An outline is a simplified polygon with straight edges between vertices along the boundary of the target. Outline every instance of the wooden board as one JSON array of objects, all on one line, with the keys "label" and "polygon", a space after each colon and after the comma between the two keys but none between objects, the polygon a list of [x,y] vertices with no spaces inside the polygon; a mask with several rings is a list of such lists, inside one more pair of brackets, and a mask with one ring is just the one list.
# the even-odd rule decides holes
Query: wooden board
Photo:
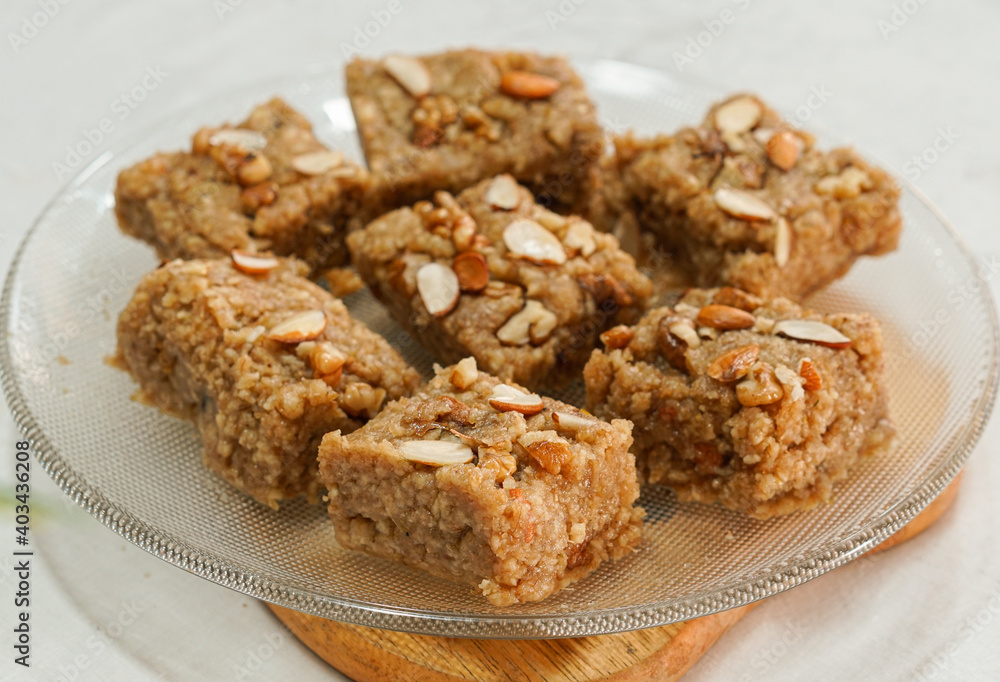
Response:
[{"label": "wooden board", "polygon": [[[678,680],[730,628],[753,608],[757,603],[704,617],[665,626],[618,634],[566,639],[534,640],[479,640],[416,635],[343,624],[273,605],[268,606],[294,635],[324,660],[351,678],[363,682],[393,679],[418,682],[480,680],[543,680],[547,682],[579,682],[587,680],[612,680],[616,682],[637,682],[641,680]],[[917,535],[938,520],[950,506],[957,492],[960,478],[956,478],[936,499],[906,526],[872,550],[868,554],[888,549]]]}]

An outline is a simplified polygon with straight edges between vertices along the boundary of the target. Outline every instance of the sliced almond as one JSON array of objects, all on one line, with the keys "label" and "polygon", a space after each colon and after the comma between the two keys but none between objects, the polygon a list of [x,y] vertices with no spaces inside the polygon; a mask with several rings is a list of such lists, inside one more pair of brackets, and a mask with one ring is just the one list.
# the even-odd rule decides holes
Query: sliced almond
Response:
[{"label": "sliced almond", "polygon": [[736,389],[737,400],[744,406],[756,406],[772,404],[782,399],[785,393],[777,381],[773,370],[766,362],[756,362],[744,380],[737,384]]},{"label": "sliced almond", "polygon": [[613,350],[625,348],[633,338],[634,332],[628,325],[618,325],[604,332],[600,336],[601,340],[607,348]]},{"label": "sliced almond", "polygon": [[565,251],[561,242],[554,234],[535,221],[527,219],[518,219],[507,225],[503,233],[504,242],[509,251],[515,256],[526,259],[538,264],[554,264],[559,265],[565,263],[567,259]]},{"label": "sliced almond", "polygon": [[274,340],[287,343],[298,343],[314,339],[320,335],[325,328],[327,321],[325,312],[320,310],[313,310],[299,313],[277,325],[268,332],[267,337]]},{"label": "sliced almond", "polygon": [[668,329],[670,333],[685,342],[691,350],[700,347],[701,340],[697,332],[690,323],[683,321],[678,321],[669,325]]},{"label": "sliced almond", "polygon": [[247,274],[258,275],[266,274],[275,268],[279,265],[278,259],[272,256],[252,254],[239,250],[233,250],[231,253],[231,259],[236,269]]},{"label": "sliced almond", "polygon": [[478,292],[484,290],[490,279],[490,273],[486,259],[481,253],[473,251],[466,251],[456,256],[452,264],[452,268],[457,277],[460,289],[464,291]]},{"label": "sliced almond", "polygon": [[719,208],[731,216],[746,220],[752,220],[769,221],[774,219],[778,216],[769,205],[757,197],[745,191],[727,188],[719,188],[714,193],[714,199]]},{"label": "sliced almond", "polygon": [[520,202],[520,196],[518,184],[511,176],[506,174],[495,177],[488,187],[485,193],[484,198],[492,207],[503,210],[511,210],[517,207]]},{"label": "sliced almond", "polygon": [[528,99],[539,99],[547,97],[554,93],[561,87],[561,83],[556,79],[531,72],[514,70],[503,73],[500,88],[503,93],[513,97]]},{"label": "sliced almond", "polygon": [[787,171],[794,167],[800,154],[800,142],[798,137],[789,131],[778,131],[766,142],[765,149],[768,157],[773,164],[782,170]]},{"label": "sliced almond", "polygon": [[516,411],[525,415],[532,415],[542,411],[544,407],[541,397],[535,394],[528,394],[506,384],[497,384],[488,400],[491,406],[501,412]]},{"label": "sliced almond", "polygon": [[398,445],[398,449],[403,458],[411,461],[434,466],[445,466],[455,464],[464,464],[472,461],[474,457],[474,451],[465,443],[440,440],[413,440],[404,442]]},{"label": "sliced almond", "polygon": [[537,343],[544,342],[551,334],[558,322],[557,317],[540,302],[533,300],[529,300],[522,309],[510,317],[504,325],[498,329],[496,336],[502,343],[510,345],[526,345],[530,342]]},{"label": "sliced almond", "polygon": [[450,312],[456,306],[460,293],[460,284],[456,273],[450,268],[438,263],[432,262],[421,266],[416,275],[417,289],[427,311],[433,316],[443,316]]},{"label": "sliced almond", "polygon": [[580,220],[576,220],[570,224],[563,238],[563,242],[566,247],[579,252],[582,256],[587,257],[593,254],[596,249],[596,244],[593,227],[588,223]]},{"label": "sliced almond", "polygon": [[775,262],[779,267],[783,267],[789,262],[792,243],[792,236],[791,227],[785,218],[779,218],[776,225],[775,232],[774,254]]},{"label": "sliced almond", "polygon": [[291,164],[292,168],[300,173],[311,176],[320,175],[340,166],[343,162],[343,153],[336,151],[322,150],[298,155],[291,159]]},{"label": "sliced almond", "polygon": [[209,137],[209,144],[212,146],[227,146],[238,147],[248,151],[258,151],[264,149],[267,145],[267,140],[265,136],[256,131],[238,128],[230,128],[216,131]]},{"label": "sliced almond", "polygon": [[754,344],[750,344],[730,351],[718,357],[709,367],[707,372],[710,377],[719,381],[726,382],[734,381],[746,375],[759,357],[760,347]]},{"label": "sliced almond", "polygon": [[762,113],[762,108],[755,100],[747,96],[743,96],[732,100],[718,107],[715,112],[715,120],[716,126],[720,131],[738,134],[752,129],[760,120]]},{"label": "sliced almond", "polygon": [[771,333],[785,336],[796,340],[810,342],[833,348],[842,349],[850,347],[852,340],[835,328],[825,323],[814,320],[788,319],[776,322]]},{"label": "sliced almond", "polygon": [[822,379],[813,362],[808,358],[804,358],[800,361],[799,370],[799,374],[805,382],[802,385],[805,390],[810,391],[819,391],[822,387]]},{"label": "sliced almond", "polygon": [[383,65],[389,75],[393,78],[412,96],[418,98],[425,96],[430,92],[432,83],[430,73],[426,66],[419,60],[404,56],[395,55],[387,57],[383,60]]},{"label": "sliced almond", "polygon": [[589,426],[595,423],[593,420],[589,420],[581,416],[566,412],[552,412],[552,418],[555,424],[559,427],[566,430],[575,431]]},{"label": "sliced almond", "polygon": [[733,330],[746,329],[754,326],[756,318],[752,314],[738,308],[717,304],[710,304],[701,308],[696,319],[700,325],[722,330]]},{"label": "sliced almond", "polygon": [[450,382],[458,389],[464,391],[474,384],[478,378],[479,374],[477,363],[474,357],[470,356],[463,359],[456,364],[453,368],[450,377]]}]

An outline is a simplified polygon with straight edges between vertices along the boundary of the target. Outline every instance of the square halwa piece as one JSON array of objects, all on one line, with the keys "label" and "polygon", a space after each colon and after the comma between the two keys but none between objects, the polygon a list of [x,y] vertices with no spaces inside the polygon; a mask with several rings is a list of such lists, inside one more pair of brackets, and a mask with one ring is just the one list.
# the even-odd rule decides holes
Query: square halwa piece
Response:
[{"label": "square halwa piece", "polygon": [[341,545],[477,586],[489,601],[498,606],[537,601],[593,572],[602,562],[627,555],[640,541],[643,510],[634,506],[639,494],[630,434],[631,426],[626,420],[603,421],[560,402],[529,393],[478,370],[471,356],[446,369],[438,368],[435,378],[414,396],[389,403],[379,415],[353,434],[331,433],[324,438],[319,452],[321,477],[329,488],[330,512]]},{"label": "square halwa piece", "polygon": [[160,153],[120,173],[115,194],[117,219],[122,230],[153,245],[161,259],[228,257],[232,249],[296,257],[308,263],[314,274],[328,267],[344,265],[349,260],[342,238],[351,225],[363,226],[363,219],[357,217],[371,183],[368,172],[318,142],[307,119],[278,98],[256,107],[244,123],[201,129],[194,135],[191,152]]},{"label": "square halwa piece", "polygon": [[270,507],[301,494],[315,501],[319,491],[316,456],[321,437],[331,430],[353,431],[378,412],[384,402],[413,392],[420,378],[384,339],[351,318],[343,303],[303,277],[307,270],[300,262],[242,258],[232,264],[229,259],[172,261],[145,276],[118,321],[118,362],[139,384],[138,398],[171,414],[192,420],[202,433],[205,464],[233,485]]},{"label": "square halwa piece", "polygon": [[672,135],[647,140],[629,136],[616,139],[616,164],[622,186],[608,183],[609,192],[625,197],[625,211],[633,212],[643,230],[650,231],[686,265],[697,286],[730,285],[765,297],[782,296],[799,301],[845,274],[860,255],[881,255],[896,249],[901,229],[898,186],[886,172],[873,166],[848,147],[824,152],[815,148],[812,136],[791,126],[753,95],[737,95],[712,107],[701,126],[685,128]]},{"label": "square halwa piece", "polygon": [[594,107],[581,80],[564,57],[467,49],[420,57],[390,56],[378,61],[355,59],[346,68],[346,81],[368,165],[381,192],[385,210],[430,198],[437,189],[456,193],[484,179],[509,172],[551,206],[573,207],[586,198],[588,182],[605,145]]},{"label": "square halwa piece", "polygon": [[894,430],[888,420],[881,330],[875,319],[863,314],[815,314],[785,299],[764,300],[731,288],[716,290],[691,290],[675,306],[653,309],[634,328],[618,327],[603,334],[606,350],[596,351],[585,369],[588,408],[598,417],[630,419],[634,424],[635,449],[641,479],[671,487],[683,501],[717,502],[760,519],[811,507],[830,498],[832,487],[862,458],[886,448]]},{"label": "square halwa piece", "polygon": [[452,363],[472,354],[482,368],[506,381],[514,381],[533,389],[558,387],[577,377],[602,331],[617,323],[632,323],[640,317],[652,286],[613,236],[597,232],[581,218],[559,216],[536,204],[530,192],[505,174],[470,187],[456,198],[440,191],[433,202],[422,202],[384,215],[347,239],[355,266],[378,298],[388,306],[395,318],[443,362]]}]

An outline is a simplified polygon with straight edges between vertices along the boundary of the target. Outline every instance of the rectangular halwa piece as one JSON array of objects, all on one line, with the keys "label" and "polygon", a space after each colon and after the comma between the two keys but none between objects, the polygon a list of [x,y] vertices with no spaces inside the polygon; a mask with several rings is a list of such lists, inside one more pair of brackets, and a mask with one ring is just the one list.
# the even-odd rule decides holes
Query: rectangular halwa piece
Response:
[{"label": "rectangular halwa piece", "polygon": [[[605,200],[634,215],[642,228],[655,234],[664,247],[674,251],[699,286],[730,285],[764,297],[783,296],[799,301],[845,274],[860,255],[882,255],[896,249],[902,224],[898,203],[900,188],[886,172],[867,163],[851,148],[839,148],[826,152],[814,148],[812,136],[791,126],[755,96],[738,94],[712,107],[701,126],[681,129],[673,135],[643,140],[632,135],[616,138],[616,165],[620,180],[603,183]],[[609,222],[606,215],[594,220]]]},{"label": "rectangular halwa piece", "polygon": [[200,129],[193,137],[192,151],[160,153],[121,172],[115,193],[117,221],[124,232],[152,244],[162,259],[227,257],[233,249],[297,257],[308,263],[313,272],[347,263],[348,257],[342,240],[349,227],[364,224],[358,215],[371,184],[367,171],[318,142],[307,119],[278,98],[256,107],[242,124]]},{"label": "rectangular halwa piece", "polygon": [[388,306],[394,317],[444,363],[451,363],[472,354],[484,370],[533,389],[557,387],[577,377],[601,331],[617,323],[633,322],[640,317],[652,286],[612,236],[599,233],[579,217],[561,217],[536,204],[530,192],[505,174],[467,189],[456,198],[441,191],[434,200],[387,213],[347,239],[355,266],[378,298]]},{"label": "rectangular halwa piece", "polygon": [[388,404],[379,415],[353,434],[329,433],[320,446],[320,475],[330,491],[330,512],[341,545],[477,586],[490,602],[499,606],[539,600],[593,572],[602,562],[624,556],[640,541],[643,510],[633,506],[639,494],[628,421],[618,420],[607,423],[560,402],[534,395],[479,371],[471,357],[438,372],[435,378],[414,396]]},{"label": "rectangular halwa piece", "polygon": [[204,461],[209,468],[259,501],[272,506],[301,494],[315,500],[320,487],[317,475],[316,452],[323,435],[332,430],[352,431],[376,414],[384,402],[412,392],[420,378],[384,339],[351,318],[343,303],[303,277],[307,267],[296,261],[276,262],[277,267],[264,274],[250,275],[237,270],[228,259],[169,262],[144,277],[119,319],[117,361],[139,384],[138,398],[171,414],[195,421],[204,441]]},{"label": "rectangular halwa piece", "polygon": [[605,144],[594,106],[581,80],[564,57],[530,53],[494,52],[466,49],[418,57],[391,56],[378,60],[355,59],[346,67],[346,83],[365,154],[386,210],[429,198],[437,189],[456,193],[494,174],[510,173],[542,199],[547,206],[574,207],[585,199],[592,172]]},{"label": "rectangular halwa piece", "polygon": [[635,452],[641,479],[671,487],[683,501],[716,502],[759,518],[790,513],[829,500],[832,487],[862,458],[886,448],[893,432],[888,416],[881,330],[875,319],[863,314],[815,314],[785,299],[764,300],[731,288],[691,291],[673,306],[653,309],[634,327],[617,327],[603,334],[606,350],[596,351],[585,369],[588,409],[601,418],[627,418],[634,423]]}]

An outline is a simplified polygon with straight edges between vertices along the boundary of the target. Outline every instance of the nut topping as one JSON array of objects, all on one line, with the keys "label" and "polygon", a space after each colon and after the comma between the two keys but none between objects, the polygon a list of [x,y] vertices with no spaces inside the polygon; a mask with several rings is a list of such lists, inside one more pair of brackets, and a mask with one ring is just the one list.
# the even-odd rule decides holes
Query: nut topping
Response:
[{"label": "nut topping", "polygon": [[496,177],[490,184],[485,193],[484,198],[492,207],[503,210],[511,210],[517,207],[520,202],[519,189],[515,180],[509,175],[504,174]]},{"label": "nut topping", "polygon": [[825,194],[831,194],[839,199],[854,198],[860,195],[862,191],[870,189],[873,185],[870,177],[865,171],[853,166],[848,166],[839,175],[825,177],[816,183],[815,188],[818,193]]},{"label": "nut topping", "polygon": [[466,251],[456,256],[452,264],[452,268],[457,277],[459,286],[462,291],[478,292],[483,290],[489,282],[490,274],[486,259],[481,253],[473,251]]},{"label": "nut topping", "polygon": [[503,93],[512,97],[527,99],[539,99],[547,97],[554,93],[561,87],[561,83],[556,79],[530,72],[514,70],[504,73],[501,80],[500,89]]},{"label": "nut topping", "polygon": [[457,303],[460,293],[460,287],[459,280],[455,272],[450,268],[438,263],[432,262],[421,266],[416,275],[417,288],[424,306],[430,314],[436,317],[445,315],[453,309]]},{"label": "nut topping", "polygon": [[695,349],[699,347],[701,342],[699,335],[690,322],[681,320],[671,323],[668,327],[669,332],[686,343],[689,348]]},{"label": "nut topping", "polygon": [[548,338],[558,323],[557,317],[540,302],[533,300],[528,300],[524,307],[509,318],[505,324],[498,329],[496,336],[503,343],[510,345],[525,345],[529,343],[542,343]]},{"label": "nut topping", "polygon": [[321,175],[341,165],[343,161],[343,156],[341,152],[325,150],[302,154],[295,157],[291,160],[291,165],[293,169],[305,175]]},{"label": "nut topping", "polygon": [[256,185],[269,179],[272,173],[272,167],[266,156],[260,153],[250,153],[247,157],[238,167],[237,177],[241,185],[246,186]]},{"label": "nut topping", "polygon": [[472,461],[474,457],[473,450],[465,444],[442,440],[413,440],[400,443],[398,448],[402,457],[411,461],[434,466],[444,466],[454,464],[464,464]]},{"label": "nut topping", "polygon": [[257,275],[266,274],[279,265],[279,261],[272,256],[252,254],[239,250],[233,250],[231,253],[231,258],[235,268],[240,271],[247,274]]},{"label": "nut topping", "polygon": [[730,351],[716,358],[709,367],[707,373],[711,378],[724,382],[731,382],[746,375],[759,357],[760,347],[754,344],[750,344]]},{"label": "nut topping", "polygon": [[321,310],[313,310],[299,313],[272,328],[267,335],[268,338],[285,343],[298,343],[314,339],[322,333],[327,323],[325,312]]},{"label": "nut topping", "polygon": [[814,320],[789,319],[776,322],[771,333],[785,336],[796,340],[810,342],[820,345],[838,349],[849,348],[852,340],[835,328],[825,323]]},{"label": "nut topping", "polygon": [[575,431],[592,424],[594,422],[578,415],[566,412],[553,412],[552,417],[553,421],[558,427],[566,430]]},{"label": "nut topping", "polygon": [[428,94],[431,89],[431,74],[425,65],[419,60],[405,56],[393,55],[383,59],[383,65],[389,75],[394,79],[411,95],[417,99]]},{"label": "nut topping", "polygon": [[783,386],[790,400],[794,402],[804,397],[804,388],[803,390],[804,379],[797,373],[786,365],[780,364],[773,370],[777,379]]},{"label": "nut topping", "polygon": [[566,463],[572,460],[573,453],[568,442],[561,438],[553,431],[527,432],[519,437],[518,442],[526,449],[528,453],[543,469],[552,474],[559,474]]},{"label": "nut topping", "polygon": [[210,146],[222,146],[237,147],[247,151],[256,151],[264,149],[267,144],[267,140],[265,136],[258,132],[251,130],[236,128],[231,129],[222,129],[212,134],[209,139]]},{"label": "nut topping", "polygon": [[499,384],[494,387],[492,394],[487,401],[495,409],[502,412],[515,411],[525,415],[532,415],[542,411],[544,406],[541,397],[535,394],[529,394],[506,384]]},{"label": "nut topping", "polygon": [[752,367],[747,377],[736,386],[737,400],[744,406],[756,406],[773,404],[784,398],[784,389],[777,383],[772,367],[765,362],[757,362]]},{"label": "nut topping", "polygon": [[780,267],[784,267],[788,263],[790,256],[792,241],[792,234],[790,226],[786,219],[780,217],[776,225],[774,252],[775,263]]},{"label": "nut topping", "polygon": [[571,223],[564,236],[563,243],[568,247],[579,252],[582,256],[587,257],[594,253],[596,246],[593,227],[589,223],[578,220]]},{"label": "nut topping", "polygon": [[717,304],[712,304],[702,307],[697,317],[697,324],[721,330],[733,330],[746,329],[754,326],[755,318],[752,314],[738,308]]},{"label": "nut topping", "polygon": [[478,378],[479,373],[476,360],[471,356],[463,359],[456,364],[453,369],[450,377],[450,381],[458,390],[465,390],[475,383]]},{"label": "nut topping", "polygon": [[252,212],[257,211],[260,207],[272,205],[277,198],[278,186],[274,181],[260,183],[244,188],[241,193],[241,200],[244,206]]},{"label": "nut topping", "polygon": [[762,113],[760,105],[752,98],[744,96],[732,100],[718,107],[715,112],[715,119],[716,127],[722,132],[737,134],[751,130],[760,120]]},{"label": "nut topping", "polygon": [[822,380],[820,375],[814,364],[810,358],[804,358],[800,361],[799,370],[799,374],[804,381],[802,385],[805,390],[810,391],[816,391],[822,389]]},{"label": "nut topping", "polygon": [[608,349],[612,350],[625,348],[633,338],[634,332],[629,326],[623,324],[611,328],[604,332],[600,336],[601,340]]},{"label": "nut topping", "polygon": [[778,131],[765,143],[765,150],[771,162],[782,170],[787,171],[794,167],[800,154],[800,143],[799,138],[789,131]]},{"label": "nut topping", "polygon": [[505,227],[503,234],[503,240],[509,251],[514,255],[538,264],[554,264],[559,265],[565,263],[567,258],[562,244],[558,238],[537,222],[527,219],[517,219]]},{"label": "nut topping", "polygon": [[775,211],[766,203],[757,197],[743,190],[724,188],[719,188],[714,193],[714,199],[718,207],[726,213],[734,217],[747,220],[771,221],[777,217]]},{"label": "nut topping", "polygon": [[329,342],[322,342],[315,345],[309,355],[310,362],[316,375],[329,385],[335,387],[339,384],[347,357]]}]

